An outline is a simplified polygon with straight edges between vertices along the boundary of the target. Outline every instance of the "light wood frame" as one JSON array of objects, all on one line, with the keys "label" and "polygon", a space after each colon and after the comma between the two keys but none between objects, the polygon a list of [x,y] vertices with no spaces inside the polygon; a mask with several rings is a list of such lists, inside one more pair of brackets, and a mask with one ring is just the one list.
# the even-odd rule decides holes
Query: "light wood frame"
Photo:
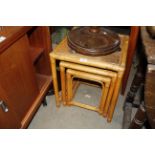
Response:
[{"label": "light wood frame", "polygon": [[111,103],[111,98],[112,100],[113,93],[117,80],[117,73],[110,71],[102,69],[80,65],[73,63],[72,63],[61,61],[60,64],[60,68],[61,84],[62,95],[62,99],[64,106],[66,103],[66,85],[65,68],[67,68],[85,72],[90,73],[96,75],[101,75],[103,77],[109,77],[111,78],[111,82],[109,91],[108,96],[107,98],[105,107],[103,111],[103,116],[106,117],[108,110],[111,107],[109,106],[115,103]]},{"label": "light wood frame", "polygon": [[70,62],[88,66],[104,69],[112,71],[117,72],[118,77],[117,80],[115,87],[115,89],[112,100],[113,105],[111,106],[110,107],[107,118],[109,123],[110,122],[111,122],[116,104],[119,93],[120,87],[121,87],[122,77],[124,73],[126,62],[127,53],[128,43],[128,36],[121,36],[121,47],[119,63],[118,64],[114,63],[110,63],[103,60],[107,60],[100,57],[93,57],[76,54],[71,53],[69,47],[67,46],[67,42],[66,38],[56,47],[52,53],[50,53],[51,65],[52,74],[53,80],[53,86],[55,94],[56,102],[56,106],[58,107],[60,106],[60,102],[58,90],[57,72],[56,69],[56,60],[58,60]]},{"label": "light wood frame", "polygon": [[[66,73],[67,79],[67,105],[74,105],[82,107],[87,109],[96,111],[100,113],[101,115],[103,112],[103,110],[106,104],[106,101],[108,94],[111,82],[111,79],[106,77],[98,76],[100,75],[95,75],[88,73],[80,71],[73,70],[71,69],[67,69]],[[86,79],[90,81],[94,81],[100,83],[102,86],[102,91],[101,100],[99,106],[99,108],[97,108],[93,106],[91,106],[84,104],[73,101],[71,101],[72,99],[72,95],[73,95],[72,91],[73,83],[73,78],[71,77],[76,77],[82,79]]]}]

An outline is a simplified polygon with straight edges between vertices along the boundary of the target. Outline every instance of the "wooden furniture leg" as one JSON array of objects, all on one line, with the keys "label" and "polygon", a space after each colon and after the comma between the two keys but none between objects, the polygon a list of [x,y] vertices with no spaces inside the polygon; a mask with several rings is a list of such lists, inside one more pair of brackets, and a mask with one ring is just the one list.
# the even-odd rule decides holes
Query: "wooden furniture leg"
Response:
[{"label": "wooden furniture leg", "polygon": [[132,83],[130,89],[129,93],[127,95],[126,102],[128,102],[133,103],[135,95],[136,95],[136,91],[137,93],[139,86],[140,88],[141,83],[145,82],[144,81],[144,76],[143,72],[144,72],[142,68],[143,66],[141,62],[139,65],[136,73]]},{"label": "wooden furniture leg", "polygon": [[128,129],[130,125],[131,121],[132,107],[132,103],[128,102],[126,102],[124,107],[123,108],[124,112],[123,113],[123,118],[122,129]]},{"label": "wooden furniture leg", "polygon": [[132,121],[129,127],[129,129],[138,129],[142,128],[146,120],[146,112],[143,102],[138,109],[135,116]]},{"label": "wooden furniture leg", "polygon": [[130,71],[132,64],[133,58],[135,54],[136,48],[138,37],[139,31],[139,27],[137,26],[133,26],[132,25],[131,30],[129,41],[127,56],[126,69],[123,77],[122,88],[122,94],[126,93],[125,92],[126,87]]},{"label": "wooden furniture leg", "polygon": [[140,87],[143,82],[144,84],[144,71],[143,67],[145,68],[143,63],[141,59],[140,62],[141,63],[139,63],[137,71],[132,82],[129,92],[128,91],[127,95],[124,105],[124,109],[123,124],[122,128],[129,128],[129,126],[131,122],[131,114],[133,105],[134,99],[138,90]]},{"label": "wooden furniture leg", "polygon": [[59,97],[58,85],[57,78],[56,64],[56,60],[52,57],[51,58],[51,65],[52,71],[53,85],[55,94],[56,102],[56,106],[59,107],[60,106]]}]

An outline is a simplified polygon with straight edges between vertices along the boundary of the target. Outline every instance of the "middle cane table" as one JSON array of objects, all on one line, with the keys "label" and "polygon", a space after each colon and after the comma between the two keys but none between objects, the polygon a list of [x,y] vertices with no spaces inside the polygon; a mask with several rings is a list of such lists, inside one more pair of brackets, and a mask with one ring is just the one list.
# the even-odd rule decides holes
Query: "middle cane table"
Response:
[{"label": "middle cane table", "polygon": [[85,66],[94,67],[99,69],[103,69],[109,71],[113,71],[111,72],[117,73],[117,79],[115,83],[114,89],[112,97],[111,104],[108,111],[107,118],[108,122],[111,122],[119,93],[119,92],[121,85],[122,79],[125,69],[127,53],[128,43],[128,36],[124,35],[120,35],[121,40],[121,44],[120,46],[121,50],[108,55],[102,56],[97,56],[95,57],[79,54],[72,50],[67,44],[67,38],[64,39],[54,50],[50,55],[51,62],[51,66],[53,79],[53,84],[56,100],[56,104],[59,108],[60,104],[60,98],[61,98],[58,91],[58,83],[56,65],[56,61],[58,60],[62,61],[67,62],[78,64]]},{"label": "middle cane table", "polygon": [[80,65],[72,63],[66,62],[61,61],[60,64],[60,69],[61,79],[62,95],[62,100],[65,106],[66,98],[65,100],[66,96],[66,83],[65,68],[68,68],[76,70],[83,71],[89,73],[93,73],[95,75],[101,75],[103,77],[110,77],[111,81],[110,87],[109,94],[107,98],[105,108],[103,110],[103,116],[106,117],[110,102],[111,102],[111,98],[113,93],[114,88],[117,78],[117,74],[113,72],[102,69],[100,69],[92,67],[84,66],[85,65]]}]

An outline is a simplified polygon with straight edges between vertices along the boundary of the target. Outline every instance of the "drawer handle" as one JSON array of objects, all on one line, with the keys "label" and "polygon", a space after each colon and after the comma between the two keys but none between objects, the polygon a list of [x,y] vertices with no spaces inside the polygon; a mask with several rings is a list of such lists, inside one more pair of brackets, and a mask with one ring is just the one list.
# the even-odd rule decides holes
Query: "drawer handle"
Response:
[{"label": "drawer handle", "polygon": [[0,99],[0,106],[5,113],[7,113],[9,110],[7,106],[4,101],[1,101]]}]

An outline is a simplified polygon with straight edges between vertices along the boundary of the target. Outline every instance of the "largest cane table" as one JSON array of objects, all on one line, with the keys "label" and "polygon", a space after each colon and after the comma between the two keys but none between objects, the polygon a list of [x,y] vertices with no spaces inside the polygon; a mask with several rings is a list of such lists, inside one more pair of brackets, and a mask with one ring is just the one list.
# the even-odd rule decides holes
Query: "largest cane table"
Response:
[{"label": "largest cane table", "polygon": [[95,56],[97,57],[92,56],[88,56],[80,54],[77,53],[68,46],[66,37],[50,54],[51,65],[53,82],[54,91],[56,99],[56,104],[58,108],[60,105],[60,99],[58,89],[58,83],[56,66],[56,62],[57,60],[70,62],[83,65],[95,67],[97,68],[109,70],[117,73],[117,82],[115,83],[115,87],[111,103],[114,103],[112,107],[109,109],[108,116],[107,115],[109,123],[112,119],[112,116],[116,105],[123,76],[125,70],[127,53],[128,43],[129,37],[126,35],[119,35],[121,40],[120,51],[117,51],[111,54],[104,56]]}]

